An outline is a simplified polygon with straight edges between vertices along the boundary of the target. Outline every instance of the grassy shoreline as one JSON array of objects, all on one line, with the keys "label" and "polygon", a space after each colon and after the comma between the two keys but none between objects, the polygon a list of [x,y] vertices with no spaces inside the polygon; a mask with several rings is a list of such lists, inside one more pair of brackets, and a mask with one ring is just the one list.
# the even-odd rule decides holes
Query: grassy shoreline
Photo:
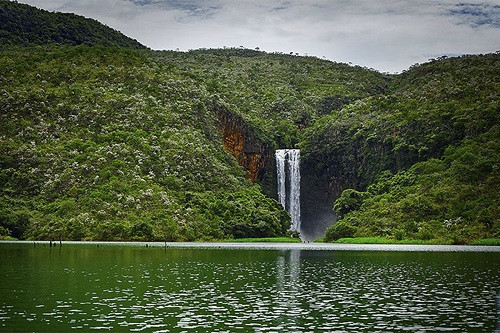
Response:
[{"label": "grassy shoreline", "polygon": [[489,238],[485,239],[482,239],[471,242],[469,245],[475,245],[494,246],[500,246],[500,238]]},{"label": "grassy shoreline", "polygon": [[230,242],[241,243],[239,242],[248,243],[259,242],[272,243],[270,242],[279,243],[299,243],[302,241],[298,238],[282,237],[270,237],[266,238],[246,238],[232,239],[228,239],[213,241],[216,242]]},{"label": "grassy shoreline", "polygon": [[341,238],[335,241],[335,243],[350,244],[395,244],[418,245],[450,245],[453,243],[451,240],[439,239],[424,240],[412,239],[408,239],[398,240],[389,238],[381,237],[364,237],[362,238]]},{"label": "grassy shoreline", "polygon": [[[390,244],[413,245],[452,245],[453,241],[450,239],[432,239],[428,240],[408,239],[398,240],[390,238],[382,237],[362,237],[358,238],[341,238],[331,243],[350,244]],[[466,244],[456,244],[459,245],[466,245],[489,246],[500,246],[500,238],[490,238],[486,239],[482,239],[473,241]],[[316,240],[316,242],[324,242],[324,239],[321,238]]]}]

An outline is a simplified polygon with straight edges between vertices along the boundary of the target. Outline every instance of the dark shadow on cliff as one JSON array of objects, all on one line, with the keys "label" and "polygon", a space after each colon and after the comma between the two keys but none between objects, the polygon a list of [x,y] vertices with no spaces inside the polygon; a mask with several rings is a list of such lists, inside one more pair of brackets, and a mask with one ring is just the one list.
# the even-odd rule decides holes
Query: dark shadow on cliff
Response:
[{"label": "dark shadow on cliff", "polygon": [[301,238],[305,241],[313,241],[316,239],[324,236],[326,228],[335,222],[336,217],[332,209],[334,200],[334,194],[329,188],[328,183],[315,175],[307,172],[307,168],[303,168],[301,183],[301,207],[302,219]]}]

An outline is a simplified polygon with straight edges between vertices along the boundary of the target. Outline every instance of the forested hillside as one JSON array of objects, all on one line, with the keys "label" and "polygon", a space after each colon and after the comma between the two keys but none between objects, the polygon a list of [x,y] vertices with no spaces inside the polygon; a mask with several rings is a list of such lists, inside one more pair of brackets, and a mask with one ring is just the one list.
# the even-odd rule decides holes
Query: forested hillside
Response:
[{"label": "forested hillside", "polygon": [[288,54],[273,54],[240,48],[195,50],[190,52],[152,51],[98,22],[69,14],[51,13],[15,3],[0,0],[0,141],[0,237],[47,239],[76,239],[189,240],[278,236],[287,234],[290,218],[274,198],[276,186],[275,148],[300,148],[302,156],[302,203],[304,234],[314,238],[337,219],[337,223],[327,231],[327,240],[356,236],[382,236],[399,239],[436,239],[441,242],[467,243],[475,239],[500,236],[499,122],[500,54],[491,54],[438,59],[413,67],[396,76],[361,67]]},{"label": "forested hillside", "polygon": [[93,19],[88,19],[78,15],[62,13],[54,13],[43,10],[39,10],[34,7],[7,0],[0,0],[0,47],[4,48],[14,46],[30,46],[51,44],[70,45],[82,45],[121,46],[136,49],[145,48],[145,46],[113,29],[104,25]]},{"label": "forested hillside", "polygon": [[2,88],[0,130],[2,142],[0,155],[2,196],[0,204],[2,231],[15,237],[43,239],[124,239],[190,240],[284,235],[289,225],[289,217],[275,200],[266,197],[244,177],[244,172],[223,146],[212,109],[220,102],[183,73],[154,61],[134,51],[124,49],[80,46],[40,50],[26,49],[3,53],[0,62],[1,84]]},{"label": "forested hillside", "polygon": [[440,239],[462,244],[481,237],[500,237],[499,161],[500,112],[499,105],[500,79],[500,53],[435,60],[410,69],[397,77],[385,95],[372,97],[333,113],[307,130],[304,148],[311,169],[324,172],[323,177],[332,181],[340,189],[352,188],[344,192],[335,204],[335,210],[342,219],[327,235],[329,239],[356,236],[388,236],[400,238]]}]

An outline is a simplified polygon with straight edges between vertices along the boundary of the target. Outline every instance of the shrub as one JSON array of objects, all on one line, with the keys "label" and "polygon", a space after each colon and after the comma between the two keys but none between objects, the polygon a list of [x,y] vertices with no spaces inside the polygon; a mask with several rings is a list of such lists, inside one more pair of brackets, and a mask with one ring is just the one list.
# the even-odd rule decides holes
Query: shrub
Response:
[{"label": "shrub", "polygon": [[340,197],[335,201],[333,209],[339,218],[352,211],[356,210],[360,208],[362,204],[364,199],[368,196],[368,193],[359,191],[352,189],[347,189],[342,192]]},{"label": "shrub", "polygon": [[130,230],[130,237],[132,240],[136,240],[145,241],[152,240],[153,236],[153,229],[151,225],[145,222],[138,222],[133,225]]},{"label": "shrub", "polygon": [[10,230],[1,226],[0,227],[0,237],[3,236],[10,236],[11,233]]},{"label": "shrub", "polygon": [[401,240],[405,238],[406,234],[404,230],[399,229],[394,231],[394,236],[396,240]]},{"label": "shrub", "polygon": [[352,225],[345,221],[339,221],[327,229],[325,235],[325,241],[327,242],[331,242],[341,238],[349,238],[353,237],[356,230]]}]

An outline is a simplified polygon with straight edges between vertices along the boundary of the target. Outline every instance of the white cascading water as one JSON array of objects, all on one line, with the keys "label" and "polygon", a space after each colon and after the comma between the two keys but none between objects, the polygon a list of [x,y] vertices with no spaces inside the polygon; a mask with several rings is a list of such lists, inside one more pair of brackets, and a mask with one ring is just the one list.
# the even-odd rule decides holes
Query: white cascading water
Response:
[{"label": "white cascading water", "polygon": [[300,149],[293,149],[288,152],[289,157],[290,191],[290,207],[289,211],[291,215],[292,219],[292,230],[296,231],[300,231],[301,224],[300,199]]},{"label": "white cascading water", "polygon": [[275,154],[276,158],[277,171],[278,197],[279,201],[286,211],[286,174],[285,161],[287,150],[276,150]]},{"label": "white cascading water", "polygon": [[283,149],[281,150],[276,150],[275,156],[276,158],[278,187],[278,197],[280,202],[286,210],[290,213],[292,221],[291,231],[300,231],[301,224],[300,215],[300,149]]}]

